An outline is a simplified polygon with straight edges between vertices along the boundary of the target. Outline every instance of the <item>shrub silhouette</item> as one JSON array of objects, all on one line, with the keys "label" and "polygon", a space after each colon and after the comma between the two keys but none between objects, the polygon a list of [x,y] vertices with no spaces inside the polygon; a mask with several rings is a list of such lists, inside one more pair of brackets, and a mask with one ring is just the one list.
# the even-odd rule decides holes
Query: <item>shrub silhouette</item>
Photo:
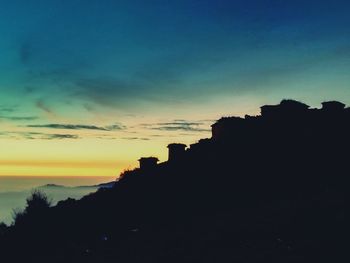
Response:
[{"label": "shrub silhouette", "polygon": [[34,190],[31,194],[26,200],[26,206],[24,210],[23,211],[15,210],[13,211],[14,224],[17,225],[24,221],[29,217],[37,217],[39,216],[52,205],[52,200],[43,192],[39,190]]},{"label": "shrub silhouette", "polygon": [[27,205],[26,206],[25,211],[27,214],[34,213],[44,210],[50,207],[52,203],[52,200],[43,192],[39,190],[34,190],[31,195],[31,196],[28,197],[26,201]]},{"label": "shrub silhouette", "polygon": [[0,225],[0,236],[4,234],[8,229],[7,225],[5,223],[1,222]]}]

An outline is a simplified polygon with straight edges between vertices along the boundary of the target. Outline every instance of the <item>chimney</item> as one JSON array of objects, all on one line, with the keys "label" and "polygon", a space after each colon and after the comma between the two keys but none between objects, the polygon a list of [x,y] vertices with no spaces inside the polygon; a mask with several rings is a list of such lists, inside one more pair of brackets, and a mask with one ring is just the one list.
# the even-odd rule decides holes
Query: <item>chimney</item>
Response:
[{"label": "chimney", "polygon": [[183,158],[185,154],[186,150],[185,149],[187,146],[185,144],[173,143],[168,145],[169,152],[168,153],[168,161],[171,162],[177,161]]},{"label": "chimney", "polygon": [[158,158],[154,157],[143,157],[138,160],[139,161],[140,169],[144,170],[148,170],[156,167],[159,160]]}]

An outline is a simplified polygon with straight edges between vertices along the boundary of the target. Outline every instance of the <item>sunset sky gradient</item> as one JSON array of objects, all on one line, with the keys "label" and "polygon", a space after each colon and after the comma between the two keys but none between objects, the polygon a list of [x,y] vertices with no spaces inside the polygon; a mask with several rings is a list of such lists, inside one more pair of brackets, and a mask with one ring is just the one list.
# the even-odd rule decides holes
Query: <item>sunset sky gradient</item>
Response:
[{"label": "sunset sky gradient", "polygon": [[350,105],[350,1],[334,1],[220,0],[179,0],[175,1],[157,0],[146,1],[136,0],[66,0],[2,1],[0,11],[0,175],[87,176],[117,176],[122,170],[135,167],[139,157],[153,155],[164,161],[167,157],[167,143],[182,142],[189,144],[210,136],[210,125],[221,116],[233,115],[258,114],[261,104],[277,103],[284,98],[301,100],[313,107],[318,107],[323,100],[339,100]]}]

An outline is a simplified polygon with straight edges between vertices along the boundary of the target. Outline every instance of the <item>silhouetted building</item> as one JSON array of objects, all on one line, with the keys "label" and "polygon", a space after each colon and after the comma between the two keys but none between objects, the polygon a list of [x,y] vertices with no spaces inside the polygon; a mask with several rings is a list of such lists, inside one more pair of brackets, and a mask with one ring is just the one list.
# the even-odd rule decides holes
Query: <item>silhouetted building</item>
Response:
[{"label": "silhouetted building", "polygon": [[237,117],[226,117],[222,118],[212,125],[212,139],[217,140],[232,140],[243,137],[252,136],[256,135],[254,131],[261,128],[261,125],[264,125],[264,120],[273,120],[286,122],[293,120],[305,120],[305,119],[311,111],[309,106],[303,103],[293,100],[282,100],[280,104],[276,105],[266,105],[261,107],[261,116],[252,116],[246,115],[245,118]]},{"label": "silhouetted building", "polygon": [[278,118],[285,117],[298,116],[305,113],[309,108],[309,106],[303,103],[293,100],[282,100],[282,102],[278,105],[266,105],[261,107],[261,113],[262,117],[269,118]]},{"label": "silhouetted building", "polygon": [[220,139],[224,138],[233,137],[234,135],[238,135],[244,126],[245,122],[245,120],[239,117],[226,117],[222,118],[212,125],[211,124],[212,130],[212,138],[215,139]]},{"label": "silhouetted building", "polygon": [[177,143],[173,143],[168,145],[168,161],[177,161],[183,159],[183,158],[185,154],[186,150],[185,150],[187,146],[184,144]]},{"label": "silhouetted building", "polygon": [[327,101],[322,103],[322,109],[323,111],[332,112],[339,112],[344,110],[346,105],[340,102],[336,101]]},{"label": "silhouetted building", "polygon": [[212,139],[208,138],[204,139],[200,139],[197,143],[191,144],[190,145],[189,152],[193,154],[193,153],[198,154],[199,154],[204,151],[210,151],[210,147],[212,146]]},{"label": "silhouetted building", "polygon": [[159,160],[158,158],[154,157],[143,157],[138,160],[140,165],[140,169],[144,169],[143,170],[147,169],[151,169],[157,166],[157,164]]}]

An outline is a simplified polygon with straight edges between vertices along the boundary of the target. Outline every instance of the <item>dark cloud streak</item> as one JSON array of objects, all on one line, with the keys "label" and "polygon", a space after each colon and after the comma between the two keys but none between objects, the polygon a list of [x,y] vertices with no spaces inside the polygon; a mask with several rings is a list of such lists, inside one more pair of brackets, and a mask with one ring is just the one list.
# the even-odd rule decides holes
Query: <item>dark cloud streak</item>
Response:
[{"label": "dark cloud streak", "polygon": [[0,112],[6,113],[10,113],[15,112],[15,108],[13,107],[0,107]]},{"label": "dark cloud streak", "polygon": [[10,138],[15,139],[19,139],[38,140],[53,140],[60,139],[58,140],[67,139],[77,139],[81,138],[77,135],[71,134],[52,134],[48,133],[30,132],[1,132],[0,135],[2,137]]},{"label": "dark cloud streak", "polygon": [[116,124],[104,127],[101,127],[93,125],[67,124],[45,124],[41,125],[37,124],[35,125],[28,125],[25,127],[34,128],[40,128],[59,129],[78,130],[91,130],[108,131],[121,130],[125,128],[123,125]]},{"label": "dark cloud streak", "polygon": [[1,116],[0,114],[0,119],[4,119],[14,121],[31,121],[36,120],[39,118],[35,116]]},{"label": "dark cloud streak", "polygon": [[51,115],[55,115],[55,114],[52,110],[52,109],[47,106],[45,102],[41,99],[37,101],[36,101],[35,105],[38,106],[36,107]]},{"label": "dark cloud streak", "polygon": [[202,127],[207,124],[201,121],[196,122],[183,120],[176,120],[172,122],[164,122],[152,124],[143,124],[142,126],[152,130],[171,131],[178,131],[197,132],[208,132],[211,130]]}]

